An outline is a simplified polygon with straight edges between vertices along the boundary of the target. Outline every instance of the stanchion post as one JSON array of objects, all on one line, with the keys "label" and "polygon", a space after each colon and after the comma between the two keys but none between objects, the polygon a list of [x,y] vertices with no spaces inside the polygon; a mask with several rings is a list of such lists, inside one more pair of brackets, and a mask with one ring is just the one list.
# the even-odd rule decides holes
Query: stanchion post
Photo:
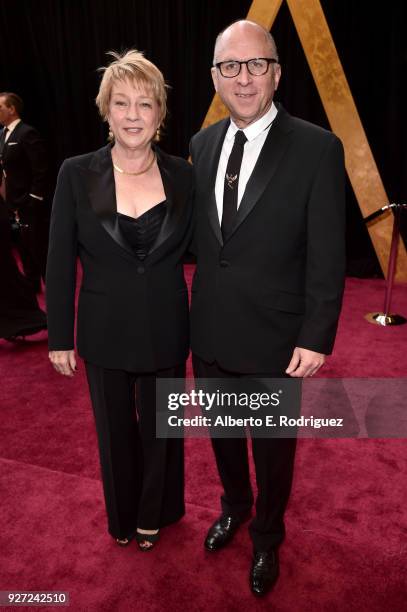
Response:
[{"label": "stanchion post", "polygon": [[394,217],[392,235],[391,246],[388,267],[384,307],[384,313],[387,317],[390,313],[391,307],[391,300],[396,268],[398,244],[400,233],[401,206],[396,206],[393,210]]},{"label": "stanchion post", "polygon": [[367,220],[370,220],[381,214],[386,210],[391,209],[394,215],[392,236],[387,275],[386,287],[384,303],[384,312],[380,313],[369,313],[364,317],[370,322],[382,326],[397,325],[404,324],[407,320],[400,315],[395,314],[391,314],[391,301],[396,269],[398,246],[399,241],[402,210],[407,208],[407,204],[389,204],[372,214]]}]

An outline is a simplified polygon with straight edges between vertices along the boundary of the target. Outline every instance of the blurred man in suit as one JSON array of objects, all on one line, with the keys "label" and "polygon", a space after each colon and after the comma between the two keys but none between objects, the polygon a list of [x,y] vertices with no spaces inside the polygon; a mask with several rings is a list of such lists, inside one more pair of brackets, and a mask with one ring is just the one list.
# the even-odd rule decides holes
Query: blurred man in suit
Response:
[{"label": "blurred man in suit", "polygon": [[[254,377],[307,377],[316,373],[332,350],[341,306],[344,278],[344,164],[342,144],[333,133],[289,115],[273,98],[282,74],[275,43],[268,30],[250,21],[238,21],[227,28],[216,39],[212,76],[215,87],[231,116],[199,132],[191,140],[191,154],[196,176],[196,225],[194,238],[197,266],[192,288],[191,324],[194,371],[197,378]],[[250,574],[250,586],[254,594],[263,595],[271,589],[279,574],[278,548],[285,536],[284,515],[291,488],[296,442],[295,438],[252,438],[252,445],[258,491],[255,515],[249,526],[254,552]],[[213,438],[212,443],[224,492],[221,499],[222,513],[209,530],[205,542],[207,550],[216,551],[228,544],[241,523],[249,518],[253,502],[248,463],[246,438],[225,439]]]},{"label": "blurred man in suit", "polygon": [[10,221],[8,213],[4,205],[0,204],[0,337],[13,342],[34,334],[47,328],[45,313],[39,307],[36,295],[26,279],[20,272],[12,252],[12,243]]},{"label": "blurred man in suit", "polygon": [[5,202],[11,217],[17,220],[16,226],[20,228],[16,245],[22,261],[25,276],[33,288],[37,293],[41,288],[41,277],[45,278],[46,244],[46,236],[43,230],[46,214],[45,206],[48,189],[48,167],[43,140],[36,130],[22,121],[21,116],[23,108],[23,102],[17,94],[3,91],[0,95],[0,124],[4,126],[0,136],[1,183],[0,194]]}]

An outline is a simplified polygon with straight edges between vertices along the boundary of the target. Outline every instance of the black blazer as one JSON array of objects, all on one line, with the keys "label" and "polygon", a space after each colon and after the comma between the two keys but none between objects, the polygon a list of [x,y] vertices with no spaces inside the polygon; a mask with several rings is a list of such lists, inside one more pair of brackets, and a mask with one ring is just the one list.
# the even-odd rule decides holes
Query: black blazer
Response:
[{"label": "black blazer", "polygon": [[332,351],[341,304],[344,280],[344,220],[345,216],[343,148],[337,137],[325,130],[290,115],[279,105],[279,112],[270,130],[244,194],[231,235],[223,242],[219,223],[214,190],[219,157],[229,121],[224,120],[196,134],[191,142],[191,154],[196,176],[196,223],[193,243],[197,258],[197,270],[193,281],[191,314],[192,336],[192,351],[208,362],[215,360],[226,369],[239,372],[256,373],[284,370],[288,365],[294,347],[298,346],[327,354]]},{"label": "black blazer", "polygon": [[182,258],[190,238],[192,207],[193,173],[191,166],[185,160],[168,155],[156,148],[157,160],[163,181],[167,203],[167,213],[157,239],[144,261],[137,258],[121,233],[117,222],[115,190],[110,144],[98,151],[66,160],[60,169],[52,211],[47,273],[47,298],[49,345],[50,350],[68,350],[74,347],[74,301],[77,254],[82,262],[83,276],[78,305],[77,344],[79,354],[91,363],[108,368],[140,372],[152,371],[173,366],[186,360],[189,345],[187,288],[184,279]]},{"label": "black blazer", "polygon": [[36,129],[20,121],[10,135],[4,146],[2,156],[2,163],[6,176],[6,203],[13,209],[31,205],[41,205],[40,200],[30,197],[29,193],[43,198],[48,195],[49,185],[49,178],[47,158],[43,140]]}]

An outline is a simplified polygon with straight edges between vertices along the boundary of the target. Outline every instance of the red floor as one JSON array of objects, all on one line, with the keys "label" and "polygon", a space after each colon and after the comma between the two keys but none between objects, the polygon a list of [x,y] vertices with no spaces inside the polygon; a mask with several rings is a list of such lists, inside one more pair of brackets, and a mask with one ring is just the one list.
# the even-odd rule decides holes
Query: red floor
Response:
[{"label": "red floor", "polygon": [[[407,471],[406,440],[381,439],[299,440],[294,487],[287,515],[287,539],[281,550],[281,576],[274,590],[265,600],[255,601],[246,585],[251,553],[247,531],[242,528],[229,548],[214,555],[206,554],[201,544],[206,530],[218,512],[219,483],[207,440],[186,441],[187,515],[178,525],[165,529],[158,547],[149,554],[140,553],[134,545],[122,550],[107,536],[92,416],[82,366],[73,381],[57,375],[47,363],[46,334],[39,334],[22,343],[12,345],[0,340],[1,408],[0,437],[0,496],[1,500],[0,565],[0,591],[13,590],[69,591],[72,610],[157,611],[167,610],[216,611],[268,610],[289,612],[318,611],[391,611],[404,609],[407,593],[405,570],[407,563],[407,489],[404,482]],[[324,370],[324,377],[406,378],[407,327],[381,328],[366,323],[363,317],[366,312],[380,310],[383,299],[383,281],[348,279],[336,350]],[[394,296],[394,310],[407,316],[407,287],[397,286]]]}]

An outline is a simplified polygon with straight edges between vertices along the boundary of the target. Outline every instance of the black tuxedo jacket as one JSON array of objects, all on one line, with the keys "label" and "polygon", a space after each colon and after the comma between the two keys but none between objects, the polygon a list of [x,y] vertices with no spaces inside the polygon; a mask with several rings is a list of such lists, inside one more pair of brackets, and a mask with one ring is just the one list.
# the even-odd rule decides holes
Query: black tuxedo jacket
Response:
[{"label": "black tuxedo jacket", "polygon": [[196,176],[196,219],[193,243],[197,259],[197,268],[193,283],[191,315],[192,335],[192,351],[206,361],[217,361],[224,369],[245,373],[256,373],[286,370],[295,345],[327,354],[332,351],[340,311],[344,280],[344,221],[345,213],[343,148],[338,138],[328,131],[291,116],[279,105],[279,110],[246,188],[231,235],[223,242],[218,216],[214,190],[219,157],[229,121],[224,120],[196,134],[191,141],[191,154]]},{"label": "black tuxedo jacket", "polygon": [[49,178],[47,158],[43,140],[36,129],[20,121],[10,135],[4,146],[2,156],[2,165],[6,175],[6,203],[13,209],[21,209],[27,206],[41,205],[41,201],[31,197],[29,193],[44,198],[48,195],[49,185]]},{"label": "black tuxedo jacket", "polygon": [[192,206],[193,174],[191,166],[184,160],[168,155],[157,149],[157,160],[163,181],[167,203],[167,213],[157,239],[143,263],[137,258],[121,233],[117,222],[115,189],[110,144],[99,151],[65,160],[60,170],[52,211],[47,273],[47,298],[49,345],[50,350],[68,350],[74,347],[74,319],[76,260],[78,254],[84,271],[79,298],[77,328],[77,343],[79,355],[93,364],[108,368],[140,372],[152,371],[173,366],[184,361],[188,354],[189,344],[187,288],[184,279],[182,258],[190,238]]}]

